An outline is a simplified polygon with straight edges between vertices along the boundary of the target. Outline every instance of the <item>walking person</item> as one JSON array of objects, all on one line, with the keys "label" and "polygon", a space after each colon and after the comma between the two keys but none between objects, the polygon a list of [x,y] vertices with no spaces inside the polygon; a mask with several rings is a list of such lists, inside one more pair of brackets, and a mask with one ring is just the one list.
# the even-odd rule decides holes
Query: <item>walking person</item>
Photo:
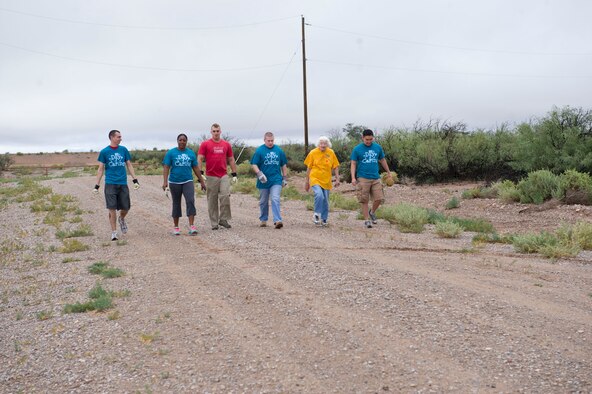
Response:
[{"label": "walking person", "polygon": [[[362,132],[362,142],[353,149],[350,157],[351,161],[351,167],[352,185],[356,187],[358,200],[361,206],[362,214],[364,218],[364,224],[366,228],[372,228],[372,225],[377,223],[376,211],[384,201],[384,193],[383,186],[379,179],[379,163],[387,173],[387,178],[392,178],[382,147],[374,141],[374,134],[372,130],[367,129]],[[372,208],[369,210],[369,203],[371,197],[373,199]]]},{"label": "walking person", "polygon": [[221,129],[219,124],[215,123],[211,127],[211,138],[201,143],[198,152],[198,166],[200,173],[203,169],[203,163],[206,162],[206,191],[208,206],[208,212],[212,230],[218,230],[220,226],[228,229],[232,227],[229,222],[231,218],[230,195],[230,184],[227,172],[227,164],[231,167],[232,182],[237,183],[236,164],[230,143],[221,138]]},{"label": "walking person", "polygon": [[120,131],[116,130],[110,130],[109,135],[110,145],[100,151],[98,158],[99,164],[94,191],[98,195],[101,179],[105,173],[105,186],[104,190],[106,206],[109,212],[109,220],[111,227],[111,240],[114,241],[118,240],[118,236],[116,224],[117,218],[117,211],[119,211],[119,216],[118,220],[122,234],[126,234],[128,230],[127,224],[125,219],[131,207],[130,196],[129,189],[127,185],[127,176],[126,167],[132,177],[134,189],[138,190],[140,186],[135,174],[131,160],[131,156],[129,152],[125,147],[120,145],[122,138]]},{"label": "walking person", "polygon": [[317,147],[309,152],[304,162],[307,167],[305,186],[307,192],[312,188],[314,195],[314,208],[313,221],[316,226],[328,226],[329,200],[330,191],[333,187],[332,178],[334,172],[335,180],[334,184],[336,188],[340,185],[339,174],[339,162],[334,152],[331,148],[331,142],[327,137],[321,136],[318,141]]},{"label": "walking person", "polygon": [[277,229],[281,229],[283,225],[280,209],[280,200],[282,188],[286,185],[287,169],[287,162],[286,155],[280,147],[274,144],[274,134],[268,131],[264,136],[264,144],[257,148],[251,160],[251,164],[254,171],[257,175],[257,187],[260,193],[259,208],[260,206],[260,227],[266,227],[269,214],[269,200],[271,196],[271,203],[274,226]]},{"label": "walking person", "polygon": [[186,212],[189,222],[189,235],[197,235],[197,229],[194,222],[196,213],[195,202],[195,192],[192,171],[197,177],[202,189],[205,190],[205,183],[201,174],[198,168],[197,157],[195,153],[192,149],[187,149],[188,136],[182,133],[177,136],[177,147],[167,151],[163,160],[163,190],[170,190],[172,201],[172,214],[174,225],[172,235],[180,235],[179,223],[179,219],[182,215],[181,202],[181,198],[184,197],[186,204]]}]

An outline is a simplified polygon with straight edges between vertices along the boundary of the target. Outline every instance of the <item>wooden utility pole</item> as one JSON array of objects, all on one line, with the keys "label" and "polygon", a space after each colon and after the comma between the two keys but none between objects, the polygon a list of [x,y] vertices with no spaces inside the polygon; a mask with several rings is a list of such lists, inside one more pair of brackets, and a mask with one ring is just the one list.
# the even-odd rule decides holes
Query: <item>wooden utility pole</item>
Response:
[{"label": "wooden utility pole", "polygon": [[303,76],[303,87],[304,109],[304,136],[305,156],[308,152],[309,147],[308,142],[308,122],[307,99],[307,90],[306,67],[306,63],[305,40],[305,21],[304,16],[300,16],[302,17],[302,54]]}]

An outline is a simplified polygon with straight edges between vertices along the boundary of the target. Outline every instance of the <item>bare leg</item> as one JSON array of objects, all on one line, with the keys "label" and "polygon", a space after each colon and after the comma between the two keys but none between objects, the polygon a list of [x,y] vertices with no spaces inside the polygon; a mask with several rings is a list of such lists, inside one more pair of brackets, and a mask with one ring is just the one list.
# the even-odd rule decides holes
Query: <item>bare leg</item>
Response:
[{"label": "bare leg", "polygon": [[115,209],[109,209],[109,220],[111,227],[112,231],[116,231],[116,222],[117,214]]}]

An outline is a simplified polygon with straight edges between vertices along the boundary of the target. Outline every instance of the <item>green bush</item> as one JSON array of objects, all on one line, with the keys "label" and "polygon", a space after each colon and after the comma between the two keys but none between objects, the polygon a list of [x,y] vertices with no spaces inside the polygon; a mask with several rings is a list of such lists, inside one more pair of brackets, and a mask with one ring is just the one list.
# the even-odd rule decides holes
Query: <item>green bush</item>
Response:
[{"label": "green bush", "polygon": [[424,229],[424,225],[428,223],[428,212],[423,208],[410,204],[404,203],[400,203],[395,205],[385,205],[380,208],[377,213],[377,217],[384,219],[392,223],[396,223],[399,230],[403,232],[421,233]]},{"label": "green bush", "polygon": [[547,170],[540,170],[529,173],[527,177],[518,183],[517,188],[520,194],[520,202],[525,203],[530,203],[541,204],[545,201],[550,199],[559,187],[559,177]]},{"label": "green bush", "polygon": [[505,202],[516,202],[520,201],[520,193],[515,184],[510,180],[504,180],[504,181],[493,184],[492,188],[500,199]]},{"label": "green bush", "polygon": [[592,223],[589,222],[579,221],[574,226],[572,230],[573,231],[572,235],[574,240],[582,249],[587,250],[592,250]]},{"label": "green bush", "polygon": [[460,236],[464,230],[462,226],[452,221],[441,221],[437,222],[435,226],[436,232],[440,237],[447,238],[456,238]]},{"label": "green bush", "polygon": [[247,161],[245,161],[238,165],[237,166],[237,174],[240,176],[255,177],[256,175],[253,170],[251,164]]},{"label": "green bush", "polygon": [[455,196],[453,196],[446,204],[445,208],[448,210],[453,209],[459,208],[460,207],[460,203],[459,199]]},{"label": "green bush", "polygon": [[[554,195],[555,198],[563,200],[569,199],[571,194],[578,193],[582,193],[578,202],[588,205],[592,204],[592,177],[588,174],[579,172],[575,170],[567,170],[559,176],[559,183]],[[571,201],[565,201],[569,203]]]},{"label": "green bush", "polygon": [[8,153],[4,154],[0,154],[0,174],[5,171],[9,169],[9,168],[13,163],[14,162],[11,157]]}]

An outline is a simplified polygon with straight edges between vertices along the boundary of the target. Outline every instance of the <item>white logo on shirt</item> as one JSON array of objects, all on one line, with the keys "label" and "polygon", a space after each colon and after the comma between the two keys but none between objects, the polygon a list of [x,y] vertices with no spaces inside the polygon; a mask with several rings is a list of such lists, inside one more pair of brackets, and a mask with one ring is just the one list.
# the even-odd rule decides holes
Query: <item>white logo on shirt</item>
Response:
[{"label": "white logo on shirt", "polygon": [[364,152],[361,162],[364,163],[377,163],[378,161],[377,156],[378,158],[378,154],[374,151],[372,150]]},{"label": "white logo on shirt", "polygon": [[280,164],[279,160],[279,156],[274,152],[269,152],[271,153],[266,154],[264,158],[264,165],[278,165]]},{"label": "white logo on shirt", "polygon": [[109,161],[108,164],[110,167],[125,166],[125,162],[123,156],[118,153],[114,153],[109,157]]},{"label": "white logo on shirt", "polygon": [[184,153],[177,156],[176,157],[174,161],[174,166],[181,167],[190,167],[191,165],[191,158],[186,154]]}]

